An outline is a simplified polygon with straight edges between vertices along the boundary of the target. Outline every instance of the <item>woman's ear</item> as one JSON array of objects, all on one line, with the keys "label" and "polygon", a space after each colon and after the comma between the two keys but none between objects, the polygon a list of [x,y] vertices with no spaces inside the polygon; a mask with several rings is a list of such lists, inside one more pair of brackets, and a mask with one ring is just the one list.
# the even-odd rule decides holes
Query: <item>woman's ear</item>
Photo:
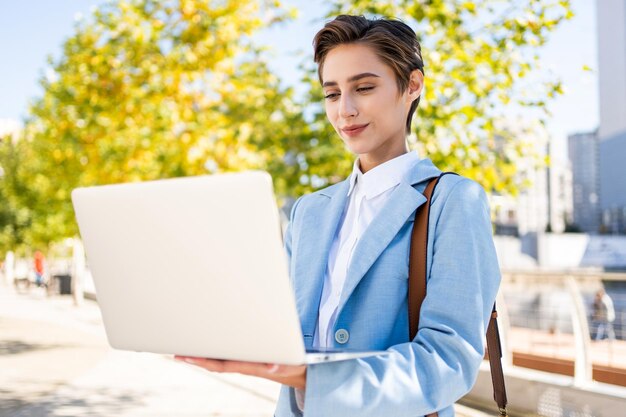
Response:
[{"label": "woman's ear", "polygon": [[421,95],[424,85],[424,75],[419,69],[415,69],[417,70],[412,71],[410,77],[408,87],[408,101],[412,103],[414,101]]}]

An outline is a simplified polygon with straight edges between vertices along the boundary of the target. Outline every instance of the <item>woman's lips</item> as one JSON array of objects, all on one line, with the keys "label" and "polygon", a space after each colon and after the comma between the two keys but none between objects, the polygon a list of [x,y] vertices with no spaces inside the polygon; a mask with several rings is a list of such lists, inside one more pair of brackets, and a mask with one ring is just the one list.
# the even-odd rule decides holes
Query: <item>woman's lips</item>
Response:
[{"label": "woman's lips", "polygon": [[341,129],[344,134],[351,137],[356,136],[363,132],[369,125],[369,122],[368,124],[349,126],[351,127],[346,127]]}]

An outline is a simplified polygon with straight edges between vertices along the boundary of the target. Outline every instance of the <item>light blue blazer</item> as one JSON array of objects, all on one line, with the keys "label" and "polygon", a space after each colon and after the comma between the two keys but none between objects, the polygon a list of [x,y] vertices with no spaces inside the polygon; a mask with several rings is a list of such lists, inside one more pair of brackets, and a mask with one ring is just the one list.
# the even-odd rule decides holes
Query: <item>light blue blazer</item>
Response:
[{"label": "light blue blazer", "polygon": [[[422,306],[417,336],[411,341],[408,334],[407,292],[410,237],[416,209],[427,200],[422,193],[428,179],[438,176],[441,172],[427,159],[422,159],[393,191],[387,203],[365,232],[355,249],[338,307],[336,324],[333,330],[336,348],[388,350],[390,354],[340,362],[312,365],[308,366],[304,417],[417,417],[438,411],[440,417],[454,416],[452,404],[470,390],[475,381],[484,352],[483,344],[488,321],[500,281],[500,274],[493,241],[488,203],[484,190],[474,181],[455,175],[443,175],[431,202],[427,258],[427,295]],[[290,272],[306,347],[312,347],[328,254],[346,205],[349,184],[347,180],[303,197],[295,203],[285,237],[285,244],[290,262]],[[275,417],[300,416],[292,388],[282,386]]]}]

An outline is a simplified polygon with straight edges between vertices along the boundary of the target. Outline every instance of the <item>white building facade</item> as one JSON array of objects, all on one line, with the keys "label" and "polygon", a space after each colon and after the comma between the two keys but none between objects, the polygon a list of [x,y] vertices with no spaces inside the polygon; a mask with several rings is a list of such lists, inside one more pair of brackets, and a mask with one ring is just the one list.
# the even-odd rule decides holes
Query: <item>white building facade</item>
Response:
[{"label": "white building facade", "polygon": [[[542,162],[548,156],[549,148],[549,139],[547,133],[543,127],[539,125],[528,126],[528,122],[508,120],[501,128],[512,132],[514,136],[525,142],[528,149],[527,156],[517,162],[518,171],[517,176],[517,182],[524,185],[517,196],[511,196],[493,195],[491,200],[492,216],[496,229],[496,234],[521,236],[531,233],[545,232],[549,225],[553,230],[555,221],[551,217],[551,197],[549,192],[552,182],[550,178],[551,170]],[[565,220],[555,222],[562,226],[561,230],[554,231],[563,231]],[[556,172],[560,172],[557,168]]]}]

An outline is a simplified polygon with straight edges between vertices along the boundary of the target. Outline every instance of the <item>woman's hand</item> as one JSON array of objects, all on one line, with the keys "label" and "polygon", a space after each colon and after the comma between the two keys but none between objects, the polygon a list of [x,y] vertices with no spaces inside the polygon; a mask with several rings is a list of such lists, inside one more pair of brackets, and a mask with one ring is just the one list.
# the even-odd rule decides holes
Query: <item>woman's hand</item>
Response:
[{"label": "woman's hand", "polygon": [[227,373],[237,373],[264,378],[302,390],[304,390],[306,385],[306,365],[295,366],[237,361],[211,359],[176,355],[175,359],[189,363],[212,372]]}]

